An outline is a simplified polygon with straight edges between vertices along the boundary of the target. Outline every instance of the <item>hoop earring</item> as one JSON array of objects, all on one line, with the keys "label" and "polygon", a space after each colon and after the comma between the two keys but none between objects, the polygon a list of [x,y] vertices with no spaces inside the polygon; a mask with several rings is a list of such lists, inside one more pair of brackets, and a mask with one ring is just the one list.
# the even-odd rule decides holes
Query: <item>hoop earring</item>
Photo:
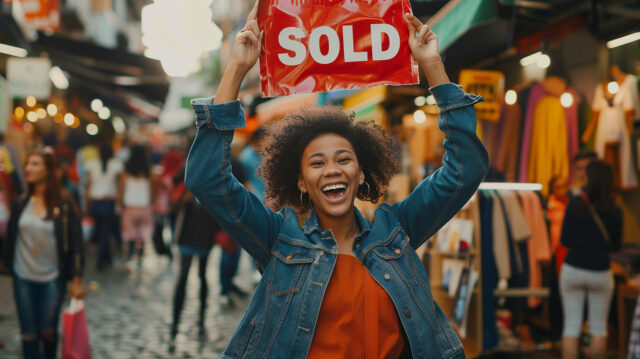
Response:
[{"label": "hoop earring", "polygon": [[367,192],[365,196],[364,197],[364,198],[368,198],[370,195],[370,186],[365,180],[362,185],[366,185],[367,187]]},{"label": "hoop earring", "polygon": [[303,201],[303,192],[300,192],[300,204],[301,208],[305,208]]}]

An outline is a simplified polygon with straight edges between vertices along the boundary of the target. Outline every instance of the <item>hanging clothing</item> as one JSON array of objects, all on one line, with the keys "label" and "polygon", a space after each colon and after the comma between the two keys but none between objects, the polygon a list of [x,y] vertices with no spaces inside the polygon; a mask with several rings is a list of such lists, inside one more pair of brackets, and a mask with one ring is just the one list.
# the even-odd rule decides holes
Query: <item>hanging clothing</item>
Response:
[{"label": "hanging clothing", "polygon": [[312,341],[307,358],[311,359],[330,358],[368,358],[375,359],[398,358],[403,351],[404,341],[394,304],[388,294],[374,279],[356,257],[339,253],[334,271],[329,282],[321,307]]},{"label": "hanging clothing", "polygon": [[514,241],[519,242],[526,241],[531,237],[532,233],[529,223],[523,212],[522,206],[515,191],[500,191],[499,193],[504,205],[506,217],[509,224],[509,230]]},{"label": "hanging clothing", "polygon": [[[577,154],[580,145],[579,140],[580,142],[578,127],[578,107],[580,102],[580,98],[577,92],[571,88],[566,91],[572,95],[573,101],[572,105],[569,107],[564,109],[565,113],[568,137],[568,149],[569,159],[571,159]],[[572,178],[573,174],[571,172],[569,179],[570,183],[574,179]]]},{"label": "hanging clothing", "polygon": [[623,82],[619,87],[630,94],[629,95],[633,104],[633,108],[634,112],[633,117],[636,121],[636,122],[640,120],[640,99],[638,86],[639,86],[637,77],[631,74],[627,74]]},{"label": "hanging clothing", "polygon": [[542,195],[546,196],[548,189],[548,184],[553,176],[569,177],[568,135],[566,117],[565,112],[558,97],[547,95],[540,100],[535,109],[533,129],[527,176],[529,182],[543,183]]},{"label": "hanging clothing", "polygon": [[604,158],[607,144],[612,142],[619,144],[620,186],[624,189],[632,189],[638,186],[635,170],[633,163],[631,140],[628,132],[625,112],[633,110],[633,104],[630,91],[622,86],[609,102],[605,96],[603,85],[598,85],[596,88],[592,110],[599,113],[595,139],[595,150],[600,158]]},{"label": "hanging clothing", "polygon": [[479,199],[481,230],[482,235],[481,240],[481,254],[482,276],[483,285],[481,286],[482,294],[482,306],[483,313],[482,317],[483,339],[483,350],[489,350],[498,346],[498,334],[496,320],[496,299],[493,292],[497,286],[498,277],[493,248],[492,217],[493,219],[493,199],[491,195],[488,191],[480,191]]},{"label": "hanging clothing", "polygon": [[528,166],[534,118],[534,113],[538,103],[545,95],[545,89],[541,84],[537,83],[532,85],[529,91],[529,95],[526,100],[525,113],[525,117],[521,142],[520,161],[518,178],[520,182],[526,182],[528,178],[527,171],[528,173]]},{"label": "hanging clothing", "polygon": [[[531,236],[527,244],[529,264],[529,288],[533,289],[542,287],[542,264],[550,261],[551,257],[551,250],[549,244],[548,232],[539,196],[532,192],[522,192],[520,195],[524,214],[531,227]],[[540,303],[541,299],[537,297],[530,297],[528,301],[530,307],[535,307]]]},{"label": "hanging clothing", "polygon": [[556,261],[555,266],[556,274],[560,274],[561,267],[568,252],[568,249],[561,244],[561,239],[562,225],[565,213],[566,207],[568,203],[568,199],[561,199],[552,194],[549,197],[547,204],[547,216],[549,220],[549,232],[551,247],[551,253],[555,254]]},{"label": "hanging clothing", "polygon": [[505,214],[501,203],[496,193],[491,193],[493,205],[492,210],[492,239],[495,262],[498,273],[498,277],[501,279],[510,279],[512,270],[509,258],[509,241],[505,219]]},{"label": "hanging clothing", "polygon": [[502,125],[498,149],[495,158],[489,157],[494,159],[493,164],[499,170],[504,173],[507,181],[512,182],[517,181],[517,171],[518,157],[520,150],[520,136],[522,124],[522,112],[519,103],[511,105],[507,105],[503,103],[501,109],[501,119]]}]

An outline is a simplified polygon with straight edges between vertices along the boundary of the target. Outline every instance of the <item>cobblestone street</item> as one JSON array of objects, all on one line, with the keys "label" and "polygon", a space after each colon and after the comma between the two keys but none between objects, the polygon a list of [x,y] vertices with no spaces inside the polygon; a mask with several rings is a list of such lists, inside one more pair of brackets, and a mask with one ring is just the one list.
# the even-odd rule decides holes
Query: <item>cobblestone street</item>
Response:
[{"label": "cobblestone street", "polygon": [[[162,358],[218,358],[230,339],[249,301],[236,298],[234,309],[219,304],[219,273],[220,249],[215,247],[208,262],[209,304],[206,319],[207,335],[199,336],[197,332],[197,315],[199,308],[199,280],[197,274],[197,259],[192,264],[187,289],[187,295],[174,354],[168,353],[168,346],[174,286],[179,269],[179,259],[175,258],[172,264],[166,257],[156,257],[152,247],[148,245],[141,269],[135,266],[125,267],[122,262],[113,269],[100,273],[95,272],[93,262],[94,253],[88,251],[85,284],[90,288],[85,302],[93,359]],[[0,350],[0,358],[21,358],[19,330],[10,277],[0,277],[0,340],[4,342],[4,348]],[[251,263],[247,254],[243,252],[235,284],[251,293],[253,288]],[[64,306],[69,305],[66,298]]]}]

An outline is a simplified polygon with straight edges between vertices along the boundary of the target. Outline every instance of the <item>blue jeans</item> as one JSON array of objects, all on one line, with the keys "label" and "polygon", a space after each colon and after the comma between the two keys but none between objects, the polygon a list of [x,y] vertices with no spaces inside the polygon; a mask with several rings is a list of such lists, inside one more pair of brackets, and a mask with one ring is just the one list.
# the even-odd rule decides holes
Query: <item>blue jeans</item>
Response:
[{"label": "blue jeans", "polygon": [[235,291],[235,286],[232,281],[237,272],[241,250],[240,247],[236,247],[235,253],[230,253],[224,250],[222,252],[220,267],[220,273],[221,295],[225,295]]},{"label": "blue jeans", "polygon": [[49,282],[39,283],[23,279],[14,274],[13,279],[13,287],[22,338],[22,347],[24,359],[56,358],[58,339],[58,334],[57,330],[64,293],[63,281],[59,278]]},{"label": "blue jeans", "polygon": [[90,213],[95,222],[95,230],[98,244],[97,257],[97,269],[101,270],[111,265],[112,263],[111,248],[111,235],[118,236],[119,228],[115,211],[115,201],[111,200],[94,200],[91,205]]}]

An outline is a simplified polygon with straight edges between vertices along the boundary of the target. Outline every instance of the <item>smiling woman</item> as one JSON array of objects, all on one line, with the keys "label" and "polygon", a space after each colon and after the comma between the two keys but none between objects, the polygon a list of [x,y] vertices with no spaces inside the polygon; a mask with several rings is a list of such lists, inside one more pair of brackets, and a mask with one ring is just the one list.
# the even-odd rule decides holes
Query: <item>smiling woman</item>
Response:
[{"label": "smiling woman", "polygon": [[[428,277],[415,250],[439,229],[463,206],[478,187],[488,168],[488,155],[476,135],[476,120],[473,105],[483,99],[463,92],[460,87],[450,83],[438,54],[437,38],[428,27],[409,14],[405,16],[409,27],[411,51],[432,86],[430,90],[440,109],[439,127],[445,134],[443,166],[417,186],[407,198],[393,205],[380,204],[375,212],[375,222],[371,223],[354,206],[355,198],[376,202],[398,166],[393,155],[392,142],[382,129],[370,123],[356,122],[353,116],[335,107],[312,108],[290,115],[271,128],[261,150],[265,157],[260,172],[267,184],[267,196],[283,209],[275,213],[233,177],[229,159],[234,130],[244,126],[245,115],[237,98],[242,79],[258,59],[260,33],[253,10],[245,27],[236,38],[231,58],[215,97],[191,100],[197,119],[198,131],[188,157],[185,184],[226,232],[253,257],[263,275],[248,309],[222,358],[465,358],[463,348],[447,318],[432,297]],[[290,207],[311,209],[301,227],[297,212]]]},{"label": "smiling woman", "polygon": [[[349,167],[356,165],[364,177],[350,188],[360,200],[377,201],[382,194],[383,188],[388,185],[390,179],[398,169],[398,164],[393,154],[393,142],[380,127],[364,122],[355,122],[353,114],[347,114],[341,108],[325,106],[306,109],[286,117],[269,128],[268,135],[263,142],[260,151],[264,158],[262,165],[259,170],[267,185],[267,197],[280,207],[287,205],[301,206],[306,209],[310,208],[314,198],[310,198],[309,189],[302,190],[298,185],[306,185],[305,181],[299,183],[299,175],[304,168],[304,174],[318,173],[317,169],[322,169],[336,161],[341,166]],[[345,143],[335,149],[341,153],[327,153],[326,150],[338,139],[316,137],[323,134],[332,134],[341,138]],[[330,184],[337,181],[333,179],[322,184]],[[313,141],[314,146],[307,147]]]}]

